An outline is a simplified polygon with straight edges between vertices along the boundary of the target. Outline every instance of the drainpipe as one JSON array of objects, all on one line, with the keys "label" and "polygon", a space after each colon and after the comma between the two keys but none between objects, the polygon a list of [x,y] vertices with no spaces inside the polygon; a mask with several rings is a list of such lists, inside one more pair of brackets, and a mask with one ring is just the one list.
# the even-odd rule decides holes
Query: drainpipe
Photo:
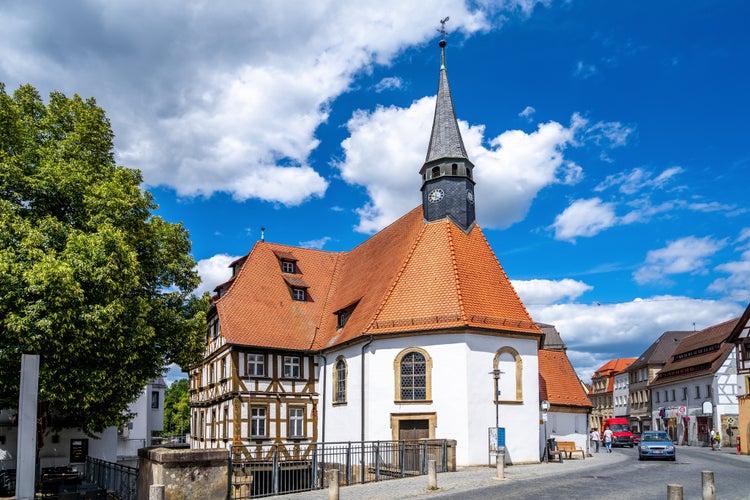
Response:
[{"label": "drainpipe", "polygon": [[323,359],[322,376],[322,393],[321,416],[321,442],[325,444],[325,433],[326,425],[325,427],[326,404],[326,379],[327,359],[325,355],[321,353],[317,355]]},{"label": "drainpipe", "polygon": [[373,336],[371,334],[368,341],[362,346],[361,351],[361,441],[364,442],[365,438],[365,350],[372,344],[373,340]]}]

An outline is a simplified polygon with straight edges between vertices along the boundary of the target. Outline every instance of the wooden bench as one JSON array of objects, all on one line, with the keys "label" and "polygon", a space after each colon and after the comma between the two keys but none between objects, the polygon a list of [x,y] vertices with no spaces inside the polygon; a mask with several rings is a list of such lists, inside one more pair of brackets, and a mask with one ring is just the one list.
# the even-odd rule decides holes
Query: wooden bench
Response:
[{"label": "wooden bench", "polygon": [[571,458],[574,453],[581,453],[581,457],[585,460],[585,451],[582,449],[577,449],[575,443],[573,442],[558,441],[557,444],[559,450],[566,455],[566,458]]}]

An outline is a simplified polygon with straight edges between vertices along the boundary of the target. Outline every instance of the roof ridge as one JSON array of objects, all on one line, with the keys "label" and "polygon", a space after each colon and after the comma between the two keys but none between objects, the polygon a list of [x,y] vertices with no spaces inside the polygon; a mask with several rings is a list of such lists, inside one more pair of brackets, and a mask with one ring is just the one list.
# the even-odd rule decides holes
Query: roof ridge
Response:
[{"label": "roof ridge", "polygon": [[452,230],[451,229],[451,223],[447,220],[445,221],[448,238],[448,244],[453,274],[461,320],[464,324],[468,324],[468,320],[463,301],[460,276],[459,275],[456,255]]},{"label": "roof ridge", "polygon": [[417,236],[414,240],[395,277],[389,287],[382,300],[367,324],[363,330],[364,333],[370,331],[377,318],[380,314],[393,293],[414,253],[425,232],[426,224],[423,224]]}]

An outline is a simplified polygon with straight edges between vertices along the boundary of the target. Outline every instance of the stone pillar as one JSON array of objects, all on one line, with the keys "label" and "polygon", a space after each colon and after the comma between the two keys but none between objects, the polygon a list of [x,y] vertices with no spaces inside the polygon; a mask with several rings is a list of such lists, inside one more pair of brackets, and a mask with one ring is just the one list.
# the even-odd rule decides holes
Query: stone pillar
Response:
[{"label": "stone pillar", "polygon": [[150,485],[164,485],[164,500],[174,500],[188,498],[226,498],[229,490],[229,451],[225,449],[178,449],[154,447],[139,449],[138,498],[150,498]]}]

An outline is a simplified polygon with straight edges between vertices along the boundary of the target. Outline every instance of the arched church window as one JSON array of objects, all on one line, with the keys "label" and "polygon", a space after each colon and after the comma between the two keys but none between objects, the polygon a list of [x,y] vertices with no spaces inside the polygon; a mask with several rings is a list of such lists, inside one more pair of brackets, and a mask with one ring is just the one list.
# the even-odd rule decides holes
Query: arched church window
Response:
[{"label": "arched church window", "polygon": [[454,176],[458,175],[458,165],[455,163],[454,164],[453,162],[451,171],[452,173],[450,174]]},{"label": "arched church window", "polygon": [[345,404],[347,401],[347,365],[345,359],[342,357],[338,357],[334,365],[333,380],[333,389],[334,395],[333,404]]},{"label": "arched church window", "polygon": [[434,178],[439,177],[441,173],[440,171],[440,167],[438,166],[432,168],[432,178]]},{"label": "arched church window", "polygon": [[469,179],[473,178],[472,177],[472,173],[470,168],[468,166],[466,169],[466,174]]},{"label": "arched church window", "polygon": [[497,402],[515,402],[519,403],[523,401],[523,394],[522,375],[523,365],[521,356],[514,348],[507,346],[497,351],[494,358],[493,365],[493,369],[499,369],[501,372],[498,382],[497,392],[495,396]]},{"label": "arched church window", "polygon": [[395,399],[398,402],[418,402],[422,403],[431,401],[431,377],[432,361],[428,353],[422,349],[413,347],[404,350],[394,359]]}]

